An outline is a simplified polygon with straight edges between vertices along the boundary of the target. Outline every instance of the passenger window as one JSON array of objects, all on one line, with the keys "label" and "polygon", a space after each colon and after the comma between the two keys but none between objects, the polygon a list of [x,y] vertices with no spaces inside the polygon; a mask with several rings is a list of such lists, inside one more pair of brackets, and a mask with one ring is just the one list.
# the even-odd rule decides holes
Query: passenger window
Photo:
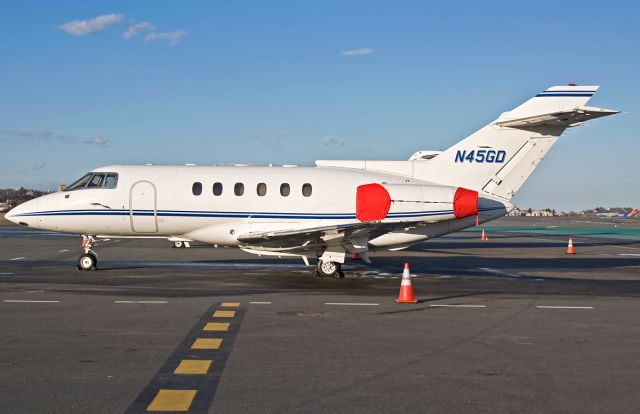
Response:
[{"label": "passenger window", "polygon": [[202,184],[199,182],[195,182],[192,186],[192,191],[193,195],[197,196],[201,195],[202,191]]},{"label": "passenger window", "polygon": [[236,183],[234,187],[234,192],[236,196],[242,196],[244,192],[244,187],[243,183]]},{"label": "passenger window", "polygon": [[257,194],[260,196],[265,196],[267,192],[267,187],[265,183],[259,183],[257,186]]},{"label": "passenger window", "polygon": [[219,196],[221,195],[223,190],[223,186],[222,183],[218,182],[217,182],[213,184],[213,188],[212,189],[214,196]]},{"label": "passenger window", "polygon": [[281,196],[285,197],[289,196],[290,192],[290,187],[288,183],[282,183],[280,187],[280,192]]},{"label": "passenger window", "polygon": [[104,174],[94,174],[90,181],[88,182],[87,187],[88,188],[98,188],[102,187],[103,182],[104,178]]},{"label": "passenger window", "polygon": [[311,184],[307,183],[305,183],[302,188],[302,193],[304,197],[310,197],[312,194],[312,188]]},{"label": "passenger window", "polygon": [[117,187],[118,175],[116,174],[107,174],[103,189],[104,188],[109,189],[114,189]]}]

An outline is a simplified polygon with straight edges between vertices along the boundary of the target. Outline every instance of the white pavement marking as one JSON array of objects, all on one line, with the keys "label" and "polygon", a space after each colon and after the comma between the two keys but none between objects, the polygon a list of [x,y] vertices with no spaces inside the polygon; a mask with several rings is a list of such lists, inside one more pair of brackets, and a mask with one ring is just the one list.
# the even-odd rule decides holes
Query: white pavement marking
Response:
[{"label": "white pavement marking", "polygon": [[20,259],[24,259],[27,257],[18,257],[10,259],[11,261],[22,260]]},{"label": "white pavement marking", "polygon": [[268,305],[273,303],[271,302],[265,302],[253,301],[248,303],[253,304],[261,304]]},{"label": "white pavement marking", "polygon": [[13,272],[1,272],[0,275],[15,275],[15,273]]},{"label": "white pavement marking", "polygon": [[449,307],[468,308],[486,308],[486,305],[474,305],[466,304],[468,305],[462,304],[457,305],[455,304],[431,304],[430,307]]},{"label": "white pavement marking", "polygon": [[114,303],[119,304],[166,304],[169,302],[167,301],[163,301],[143,300],[138,301],[124,300],[117,301],[119,300],[115,301],[114,302]]},{"label": "white pavement marking", "polygon": [[60,301],[54,300],[4,300],[5,303],[60,303]]},{"label": "white pavement marking", "polygon": [[379,306],[379,304],[377,303],[339,303],[332,302],[328,303],[325,303],[325,305],[334,306]]},{"label": "white pavement marking", "polygon": [[545,306],[539,305],[541,306],[536,306],[536,308],[541,309],[595,309],[591,306]]},{"label": "white pavement marking", "polygon": [[67,252],[70,250],[66,249],[62,249],[64,250],[59,250],[59,253]]}]

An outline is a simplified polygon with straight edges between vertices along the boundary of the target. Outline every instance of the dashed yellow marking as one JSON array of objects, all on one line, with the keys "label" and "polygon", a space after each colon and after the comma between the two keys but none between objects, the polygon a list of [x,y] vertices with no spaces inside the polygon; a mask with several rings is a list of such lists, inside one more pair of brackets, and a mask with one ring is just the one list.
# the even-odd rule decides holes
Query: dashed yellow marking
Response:
[{"label": "dashed yellow marking", "polygon": [[240,303],[236,302],[224,302],[219,306],[224,307],[234,307],[236,308],[240,306]]},{"label": "dashed yellow marking", "polygon": [[194,375],[199,374],[207,374],[212,362],[211,360],[182,360],[176,369],[175,368],[174,374]]},{"label": "dashed yellow marking", "polygon": [[219,349],[223,340],[220,338],[197,338],[191,347],[191,349],[215,350]]},{"label": "dashed yellow marking", "polygon": [[214,317],[221,318],[231,318],[235,317],[235,311],[231,311],[217,310],[219,311],[215,311],[212,316]]},{"label": "dashed yellow marking", "polygon": [[226,331],[229,329],[230,323],[221,323],[209,322],[211,323],[207,323],[203,329],[205,331]]},{"label": "dashed yellow marking", "polygon": [[197,391],[195,390],[181,390],[161,389],[151,403],[147,408],[147,411],[188,411],[195,396]]}]

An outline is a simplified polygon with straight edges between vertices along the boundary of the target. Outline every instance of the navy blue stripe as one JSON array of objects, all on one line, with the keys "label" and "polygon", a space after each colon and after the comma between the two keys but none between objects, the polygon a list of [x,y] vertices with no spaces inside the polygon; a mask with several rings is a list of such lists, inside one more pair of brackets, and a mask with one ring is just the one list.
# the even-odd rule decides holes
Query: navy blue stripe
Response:
[{"label": "navy blue stripe", "polygon": [[535,96],[538,97],[589,97],[593,95],[592,93],[590,94],[567,93],[551,93],[549,94],[539,94]]},{"label": "navy blue stripe", "polygon": [[[273,212],[255,212],[193,211],[159,210],[157,215],[170,216],[187,216],[191,215],[200,216],[214,216],[223,215],[233,217],[242,217],[240,218],[263,216],[277,216],[281,215],[292,216],[301,218],[323,216],[321,217],[332,218],[355,217],[353,213],[283,213]],[[19,214],[19,216],[63,215],[130,215],[130,210],[58,210],[56,211],[44,211]],[[412,214],[419,214],[426,213],[418,210],[413,212],[397,212],[389,213],[389,216]],[[134,210],[133,215],[153,215],[153,210]],[[430,214],[450,214],[453,210],[436,210],[426,212]]]},{"label": "navy blue stripe", "polygon": [[[356,219],[355,214],[329,214],[307,213],[303,215],[296,213],[248,213],[226,212],[166,212],[161,210],[156,215],[160,217],[197,217],[220,218],[260,218],[283,219]],[[62,211],[38,212],[22,214],[18,216],[95,216],[99,215],[106,216],[126,216],[132,213],[128,210],[64,210]],[[415,212],[405,212],[389,213],[387,218],[409,218],[444,215],[448,215],[454,212],[450,210],[443,210],[439,211]],[[133,216],[154,216],[153,210],[133,210]],[[480,212],[484,212],[503,209],[500,207],[495,208],[479,209]]]}]

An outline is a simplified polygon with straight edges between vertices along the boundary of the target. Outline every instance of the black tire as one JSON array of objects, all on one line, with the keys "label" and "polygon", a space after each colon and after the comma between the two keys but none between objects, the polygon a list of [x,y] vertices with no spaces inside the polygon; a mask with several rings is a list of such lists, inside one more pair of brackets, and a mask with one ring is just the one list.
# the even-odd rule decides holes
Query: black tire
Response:
[{"label": "black tire", "polygon": [[337,262],[326,262],[319,259],[317,266],[316,272],[319,277],[334,277],[342,275],[341,268],[341,264]]},{"label": "black tire", "polygon": [[91,253],[85,253],[79,257],[77,266],[78,270],[85,271],[92,271],[96,270],[97,263],[97,259],[95,255]]}]

